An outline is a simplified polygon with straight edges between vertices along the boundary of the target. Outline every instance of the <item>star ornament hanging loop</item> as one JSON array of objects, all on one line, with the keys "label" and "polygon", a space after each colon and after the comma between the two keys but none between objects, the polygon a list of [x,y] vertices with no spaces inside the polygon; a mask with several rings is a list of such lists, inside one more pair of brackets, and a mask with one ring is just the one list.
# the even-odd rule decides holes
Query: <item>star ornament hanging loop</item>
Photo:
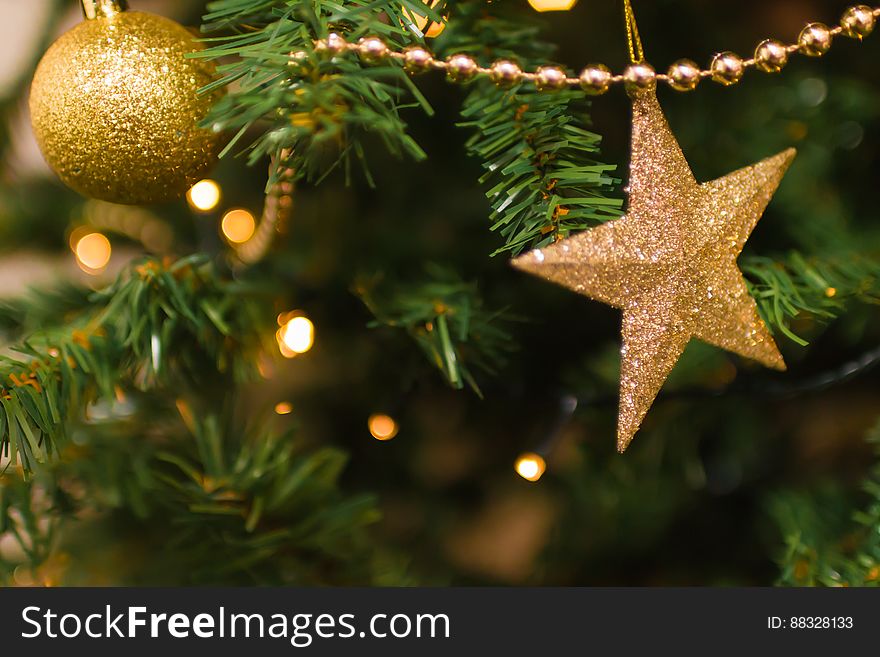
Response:
[{"label": "star ornament hanging loop", "polygon": [[628,208],[625,216],[514,259],[512,265],[579,293],[622,310],[621,374],[617,445],[621,453],[628,447],[659,391],[690,340],[695,338],[778,370],[785,370],[785,363],[746,286],[736,261],[796,153],[793,148],[710,182],[698,184],[664,116],[653,89],[632,93],[633,118]]}]

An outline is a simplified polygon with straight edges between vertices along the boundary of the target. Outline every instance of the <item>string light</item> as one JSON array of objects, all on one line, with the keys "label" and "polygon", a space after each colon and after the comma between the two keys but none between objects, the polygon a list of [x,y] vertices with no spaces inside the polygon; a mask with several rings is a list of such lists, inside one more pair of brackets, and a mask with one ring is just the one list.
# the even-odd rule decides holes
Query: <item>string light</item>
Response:
[{"label": "string light", "polygon": [[269,354],[265,352],[261,352],[258,357],[256,363],[257,369],[261,377],[265,379],[272,379],[275,375],[275,371],[274,362]]},{"label": "string light", "polygon": [[213,180],[207,179],[198,182],[190,188],[186,195],[187,201],[191,208],[199,212],[207,213],[215,209],[219,204],[222,196],[219,184]]},{"label": "string light", "polygon": [[529,0],[529,4],[538,12],[558,11],[564,11],[572,9],[577,2],[577,0]]},{"label": "string light", "polygon": [[276,414],[281,415],[286,415],[292,413],[293,409],[292,404],[288,402],[280,402],[276,404],[274,409]]},{"label": "string light", "polygon": [[314,343],[314,325],[308,318],[302,315],[297,315],[284,321],[276,336],[280,351],[284,357],[291,358],[309,351]]},{"label": "string light", "polygon": [[253,214],[246,210],[242,209],[234,209],[227,212],[223,217],[221,223],[221,230],[226,239],[233,243],[238,244],[246,242],[253,236],[256,226],[256,222]]},{"label": "string light", "polygon": [[387,441],[392,439],[397,435],[399,428],[395,420],[387,414],[378,413],[370,416],[368,420],[368,426],[370,433],[376,440],[383,441]]},{"label": "string light", "polygon": [[83,271],[92,274],[100,273],[108,264],[111,256],[112,248],[110,243],[106,236],[97,232],[92,232],[83,236],[76,241],[74,248],[74,253],[78,264]]},{"label": "string light", "polygon": [[[71,231],[68,237],[68,244],[71,251],[75,254],[77,245],[82,238],[90,233],[95,232],[95,228],[94,225],[79,225]],[[88,208],[88,201],[84,206]]]},{"label": "string light", "polygon": [[515,470],[521,477],[531,482],[537,482],[542,476],[546,469],[546,463],[542,456],[533,452],[527,452],[519,456],[515,463]]},{"label": "string light", "polygon": [[[433,38],[438,36],[442,33],[446,26],[444,22],[439,22],[429,21],[428,17],[422,14],[416,12],[412,12],[411,16],[414,21],[414,23],[420,32],[423,32],[426,38]],[[438,4],[439,0],[434,0],[431,4],[432,9]],[[425,30],[427,26],[427,32]]]}]

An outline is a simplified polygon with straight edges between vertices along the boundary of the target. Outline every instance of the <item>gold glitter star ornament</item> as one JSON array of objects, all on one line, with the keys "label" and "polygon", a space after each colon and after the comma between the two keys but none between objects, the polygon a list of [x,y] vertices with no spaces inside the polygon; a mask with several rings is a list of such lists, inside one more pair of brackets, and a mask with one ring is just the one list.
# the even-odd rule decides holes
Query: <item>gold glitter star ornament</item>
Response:
[{"label": "gold glitter star ornament", "polygon": [[44,158],[65,184],[84,195],[116,203],[141,204],[171,200],[184,194],[215,163],[222,136],[199,126],[218,96],[197,91],[214,80],[214,64],[187,56],[202,47],[184,27],[162,16],[127,10],[122,0],[82,0],[86,20],[72,28],[51,45],[39,64],[31,87],[30,108],[33,129]]},{"label": "gold glitter star ornament", "polygon": [[621,376],[617,444],[621,453],[629,445],[662,386],[690,339],[695,338],[782,371],[785,364],[751,297],[736,262],[750,233],[755,227],[795,155],[793,148],[708,183],[697,183],[657,101],[654,89],[633,93],[632,146],[628,209],[623,217],[514,259],[515,266],[622,310]]}]

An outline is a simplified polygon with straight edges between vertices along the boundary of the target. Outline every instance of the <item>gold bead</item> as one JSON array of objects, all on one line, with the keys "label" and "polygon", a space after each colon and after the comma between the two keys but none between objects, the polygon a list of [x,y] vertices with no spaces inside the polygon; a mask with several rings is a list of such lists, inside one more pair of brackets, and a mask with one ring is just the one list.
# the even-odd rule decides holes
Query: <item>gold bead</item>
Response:
[{"label": "gold bead", "polygon": [[788,52],[785,45],[778,40],[770,39],[766,39],[757,46],[754,55],[756,66],[760,70],[767,73],[777,73],[788,63]]},{"label": "gold bead", "polygon": [[326,37],[328,38],[318,41],[315,48],[318,52],[327,54],[331,56],[339,55],[347,49],[348,45],[345,39],[337,33],[331,33]]},{"label": "gold bead", "polygon": [[478,66],[476,62],[472,57],[463,54],[451,55],[447,60],[447,74],[450,80],[457,82],[464,82],[473,78],[478,73]]},{"label": "gold bead", "polygon": [[711,75],[713,80],[718,83],[727,86],[737,83],[742,77],[745,69],[743,61],[738,55],[732,52],[723,52],[716,55],[712,60],[710,66]]},{"label": "gold bead", "polygon": [[300,50],[289,53],[288,65],[292,67],[300,66],[307,62],[309,56],[307,52],[303,50]]},{"label": "gold bead", "polygon": [[82,8],[84,16],[88,19],[93,19],[102,17],[109,18],[114,16],[128,9],[126,0],[82,0],[80,4]]},{"label": "gold bead", "polygon": [[508,60],[500,60],[493,63],[490,69],[490,77],[497,85],[513,85],[519,83],[523,77],[523,70],[515,63]]},{"label": "gold bead", "polygon": [[536,73],[535,83],[539,90],[559,90],[565,88],[567,76],[563,69],[556,67],[546,66],[538,69]]},{"label": "gold bead", "polygon": [[627,89],[631,91],[646,89],[652,87],[656,81],[656,74],[654,69],[647,63],[630,65],[623,73],[624,82]]},{"label": "gold bead", "polygon": [[388,56],[389,52],[388,46],[380,39],[376,37],[367,37],[361,39],[358,43],[358,51],[363,60],[369,63],[378,63]]},{"label": "gold bead", "polygon": [[583,91],[590,95],[598,95],[606,93],[610,86],[612,75],[609,69],[604,64],[592,64],[583,69],[579,77],[580,85]]},{"label": "gold bead", "polygon": [[433,57],[430,52],[423,48],[415,46],[406,49],[404,52],[404,68],[411,73],[421,73],[429,71],[434,61]]},{"label": "gold bead", "polygon": [[871,34],[875,26],[876,20],[873,10],[869,7],[865,5],[857,5],[846,10],[841,19],[840,24],[843,29],[843,34],[849,37],[861,40],[863,38]]},{"label": "gold bead", "polygon": [[31,121],[38,144],[47,162],[67,185],[83,195],[115,203],[140,204],[160,202],[180,197],[208,171],[222,146],[223,132],[201,128],[201,124],[221,93],[198,94],[198,89],[215,81],[215,68],[208,60],[189,56],[203,48],[184,27],[164,17],[146,13],[121,11],[110,18],[100,17],[83,21],[64,34],[46,51],[35,73],[30,94]]},{"label": "gold bead", "polygon": [[823,55],[831,48],[833,37],[829,28],[825,25],[821,23],[809,23],[801,32],[798,38],[798,44],[802,53],[808,56],[818,57]]},{"label": "gold bead", "polygon": [[686,59],[682,59],[674,63],[669,69],[668,73],[669,83],[672,88],[678,91],[690,91],[696,88],[701,78],[701,72],[699,66],[693,61]]}]

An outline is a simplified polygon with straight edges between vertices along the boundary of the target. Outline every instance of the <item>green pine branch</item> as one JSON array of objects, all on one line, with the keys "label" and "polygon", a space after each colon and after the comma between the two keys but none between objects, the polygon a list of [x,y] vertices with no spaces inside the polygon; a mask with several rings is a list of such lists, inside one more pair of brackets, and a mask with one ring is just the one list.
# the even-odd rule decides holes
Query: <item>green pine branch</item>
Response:
[{"label": "green pine branch", "polygon": [[[302,0],[219,0],[209,4],[203,28],[206,32],[234,32],[208,39],[209,48],[200,56],[234,61],[219,64],[220,77],[214,87],[232,87],[230,93],[216,105],[206,123],[214,129],[235,133],[225,152],[239,147],[246,151],[251,164],[286,151],[291,153],[289,161],[297,176],[318,181],[339,166],[349,175],[352,165],[359,162],[368,176],[365,140],[376,139],[395,155],[424,159],[425,154],[408,133],[400,111],[417,104],[430,113],[432,109],[397,63],[369,66],[350,54],[331,58],[315,50],[315,41],[335,31],[353,42],[366,35],[379,35],[396,48],[421,40],[421,33],[412,29],[412,16],[416,12],[439,19],[437,12],[414,0],[403,0],[399,2],[356,0],[346,2]],[[251,142],[240,145],[245,136]]]},{"label": "green pine branch", "polygon": [[[14,558],[0,558],[0,583],[9,583],[17,569],[24,568],[34,582],[61,584],[276,585],[401,584],[407,581],[402,564],[376,547],[369,532],[380,516],[372,496],[346,494],[338,483],[347,458],[334,448],[310,448],[289,431],[281,432],[262,425],[240,426],[235,422],[177,399],[178,415],[171,407],[151,416],[148,407],[127,421],[92,422],[67,458],[39,471],[32,480],[12,479],[0,486],[0,537],[9,536],[21,547]],[[124,535],[131,544],[125,562],[114,569],[113,581],[106,581],[106,564],[94,548],[94,536]]]},{"label": "green pine branch", "polygon": [[54,286],[45,288],[31,288],[25,296],[0,300],[0,328],[6,341],[11,342],[41,329],[63,326],[84,311],[94,307],[94,297],[91,290],[68,281],[61,281]]},{"label": "green pine branch", "polygon": [[201,254],[168,263],[150,259],[132,265],[108,288],[96,294],[103,307],[98,318],[99,325],[111,327],[125,352],[127,372],[135,374],[140,385],[178,381],[182,375],[187,381],[200,382],[206,372],[226,374],[236,381],[250,380],[256,372],[253,355],[261,346],[264,334],[260,330],[263,318],[257,304],[258,298],[244,284],[230,281]]},{"label": "green pine branch", "polygon": [[756,298],[762,317],[773,330],[779,331],[798,344],[806,345],[807,341],[795,333],[791,327],[794,320],[810,317],[820,320],[828,320],[840,315],[851,301],[880,303],[880,262],[865,255],[829,256],[808,258],[796,252],[781,260],[751,256],[743,259],[742,266],[752,295]]},{"label": "green pine branch", "polygon": [[[485,173],[479,181],[489,187],[487,195],[491,203],[491,229],[503,237],[504,244],[492,255],[509,252],[515,254],[563,239],[572,233],[620,216],[621,199],[614,196],[617,180],[610,176],[616,167],[597,160],[601,138],[589,130],[589,105],[580,91],[538,92],[532,83],[520,84],[506,91],[482,79],[473,85],[463,104],[461,125],[473,133],[467,144],[468,153],[482,161]],[[437,41],[437,49],[441,56],[460,52],[472,54],[486,66],[496,59],[512,59],[526,69],[547,62],[555,48],[540,38],[541,26],[535,22],[534,13],[523,7],[494,7],[490,16],[483,3],[457,5],[446,30]]]},{"label": "green pine branch", "polygon": [[[351,42],[365,35],[380,35],[394,48],[421,41],[421,33],[411,28],[414,12],[439,20],[441,7],[430,10],[422,2],[321,2],[220,0],[209,5],[205,30],[234,29],[238,34],[213,38],[205,56],[215,58],[235,56],[235,63],[219,65],[222,76],[215,86],[237,85],[236,89],[217,104],[208,122],[217,129],[236,131],[231,147],[252,130],[259,133],[246,148],[251,162],[285,151],[292,152],[292,168],[301,176],[317,181],[340,165],[349,174],[353,161],[366,162],[365,138],[376,137],[391,153],[423,159],[426,155],[407,133],[399,111],[415,103],[430,113],[430,106],[396,61],[367,67],[350,53],[332,58],[315,51],[314,41],[335,30]],[[467,150],[484,162],[492,207],[492,226],[506,241],[497,252],[517,252],[545,244],[619,215],[620,199],[610,197],[615,181],[609,174],[615,167],[596,161],[600,138],[587,129],[586,107],[581,92],[538,93],[531,83],[506,92],[484,81],[474,85],[463,106],[464,126],[475,129]],[[438,56],[467,51],[485,61],[514,54],[543,61],[552,48],[538,39],[532,16],[497,7],[490,17],[483,2],[456,3],[447,29],[434,44]]]},{"label": "green pine branch", "polygon": [[111,395],[119,364],[118,344],[96,328],[92,331],[76,329],[68,333],[35,336],[18,347],[19,357],[0,356],[0,454],[6,462],[5,468],[18,464],[26,474],[58,453],[59,445],[66,441],[69,424],[92,402],[100,395]]},{"label": "green pine branch", "polygon": [[[150,388],[166,385],[208,385],[217,380],[217,372],[234,381],[246,380],[255,374],[254,356],[265,334],[252,299],[240,286],[227,281],[202,257],[190,257],[168,264],[149,259],[131,266],[109,288],[94,294],[85,310],[63,327],[33,334],[12,350],[16,355],[0,356],[0,454],[8,466],[19,465],[28,474],[39,464],[57,455],[67,438],[68,427],[97,399],[113,397],[118,386]],[[33,309],[38,312],[44,299],[38,297]]]},{"label": "green pine branch", "polygon": [[385,326],[404,330],[418,345],[430,363],[441,371],[449,384],[460,390],[466,384],[480,396],[481,392],[475,376],[477,371],[494,374],[505,364],[509,353],[515,349],[515,344],[509,333],[498,322],[513,319],[504,311],[493,311],[486,309],[476,284],[463,281],[452,271],[436,266],[428,266],[426,279],[405,285],[383,286],[380,281],[361,281],[356,288],[357,294],[376,318],[371,327]]},{"label": "green pine branch", "polygon": [[515,255],[525,250],[541,247],[602,222],[620,216],[621,199],[607,196],[612,193],[615,180],[609,175],[616,167],[598,162],[594,157],[598,152],[600,137],[585,129],[585,110],[581,92],[538,93],[525,85],[505,92],[485,84],[480,84],[481,89],[473,91],[466,101],[462,114],[468,121],[460,124],[475,131],[467,144],[469,152],[483,161],[486,172],[479,181],[490,186],[486,196],[492,201],[491,228],[504,238],[504,243],[494,254],[509,252]]},{"label": "green pine branch", "polygon": [[851,517],[851,522],[841,521],[841,509],[851,503],[839,494],[809,495],[791,493],[777,496],[770,508],[782,531],[786,547],[781,559],[779,584],[789,586],[880,586],[880,423],[868,435],[868,442],[873,446],[877,462],[863,486],[867,501]]}]

